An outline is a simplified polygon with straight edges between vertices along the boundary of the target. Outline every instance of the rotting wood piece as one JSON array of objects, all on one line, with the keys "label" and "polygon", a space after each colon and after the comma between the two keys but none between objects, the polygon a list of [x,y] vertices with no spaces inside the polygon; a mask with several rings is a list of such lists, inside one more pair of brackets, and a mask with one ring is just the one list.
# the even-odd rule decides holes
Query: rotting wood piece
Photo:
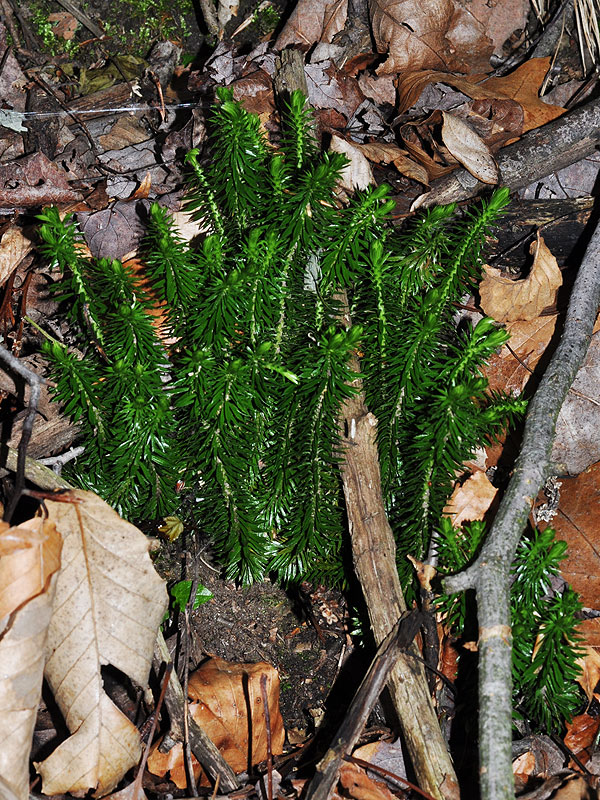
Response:
[{"label": "rotting wood piece", "polygon": [[579,198],[567,199],[513,200],[503,212],[499,224],[494,230],[495,241],[488,243],[486,259],[491,265],[501,269],[512,268],[522,269],[524,263],[530,263],[529,246],[535,239],[538,230],[552,254],[556,257],[559,264],[575,262],[580,263],[583,250],[582,237],[591,215],[595,199],[589,196]]},{"label": "rotting wood piece", "polygon": [[[383,503],[376,436],[376,417],[367,409],[362,391],[347,400],[342,411],[345,426],[340,467],[344,489],[355,571],[360,582],[368,609],[371,626],[377,643],[381,643],[391,631],[406,608],[396,566],[396,546]],[[400,722],[407,747],[420,787],[439,800],[459,800],[459,790],[455,772],[432,704],[422,663],[414,657],[419,655],[414,642],[405,653],[400,653],[390,675],[388,686]],[[358,373],[359,366],[357,361],[351,367]]]}]

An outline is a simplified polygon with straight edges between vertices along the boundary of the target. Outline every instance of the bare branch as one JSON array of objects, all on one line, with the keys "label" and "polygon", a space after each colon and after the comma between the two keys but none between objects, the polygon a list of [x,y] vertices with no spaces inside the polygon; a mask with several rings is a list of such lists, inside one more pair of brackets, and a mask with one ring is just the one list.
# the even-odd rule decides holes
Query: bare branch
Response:
[{"label": "bare branch", "polygon": [[551,470],[550,462],[557,418],[568,392],[588,350],[600,300],[600,226],[597,226],[586,251],[572,291],[561,341],[550,362],[529,408],[520,455],[489,534],[476,562],[462,573],[445,579],[444,588],[448,593],[472,588],[476,590],[479,622],[479,722],[481,793],[483,800],[506,800],[514,798],[511,758],[511,637],[509,603],[510,567],[534,501]]}]

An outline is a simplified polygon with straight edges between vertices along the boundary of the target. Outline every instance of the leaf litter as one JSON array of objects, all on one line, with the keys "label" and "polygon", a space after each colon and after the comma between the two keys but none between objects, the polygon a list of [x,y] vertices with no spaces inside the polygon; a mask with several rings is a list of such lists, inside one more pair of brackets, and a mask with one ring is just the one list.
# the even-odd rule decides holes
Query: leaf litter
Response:
[{"label": "leaf litter", "polygon": [[[458,162],[494,183],[493,154],[509,142],[565,113],[563,106],[545,103],[539,96],[549,60],[529,58],[508,76],[489,77],[491,53],[502,54],[505,41],[526,23],[527,3],[513,3],[510,14],[466,7],[453,0],[426,4],[383,0],[374,6],[371,24],[381,64],[356,76],[334,57],[319,56],[306,66],[310,99],[322,128],[344,143],[354,169],[359,169],[362,185],[386,178],[402,195],[400,208]],[[11,118],[6,117],[0,140],[0,206],[25,210],[54,202],[78,211],[86,220],[88,244],[99,255],[114,259],[135,250],[141,239],[137,190],[178,208],[182,178],[179,153],[202,142],[205,133],[203,116],[194,108],[184,128],[176,129],[174,108],[221,82],[260,110],[265,128],[273,128],[274,108],[271,86],[275,61],[267,45],[242,55],[223,41],[218,47],[221,58],[206,69],[176,69],[161,83],[162,97],[148,73],[142,76],[142,104],[118,69],[108,73],[81,72],[80,97],[57,71],[52,79],[55,96],[50,112],[32,109],[31,114],[50,113],[58,130],[38,136],[41,151],[24,153],[22,133],[28,128],[23,92],[27,80],[12,52],[6,50],[0,81]],[[37,591],[19,578],[24,600],[3,635],[0,646],[11,646],[11,633],[21,639],[19,614],[29,619],[23,645],[41,651],[39,642],[50,630],[50,652],[59,653],[64,640],[70,642],[65,661],[55,656],[47,671],[72,734],[40,767],[48,793],[93,789],[98,796],[111,790],[140,755],[138,730],[107,697],[102,686],[102,665],[112,663],[144,687],[151,658],[151,640],[165,606],[164,587],[150,564],[146,543],[97,499],[80,497],[81,505],[49,503],[51,523],[27,522],[34,539],[42,533],[52,539],[53,521],[64,539],[63,562],[74,570],[84,552],[92,569],[71,578],[64,566],[59,574],[55,555],[45,561]],[[215,665],[238,660],[264,671],[263,654],[283,672],[283,699],[288,691],[284,651],[312,654],[305,666],[305,690],[327,661],[330,669],[312,700],[318,716],[345,645],[346,613],[337,595],[310,587],[308,608],[319,608],[323,616],[315,628],[297,622],[283,593],[271,586],[265,592],[224,586],[205,569],[203,579],[224,594],[224,601],[197,609],[195,662],[211,653]],[[495,270],[479,288],[481,308],[511,330],[512,340],[495,357],[489,372],[492,382],[515,393],[526,387],[539,368],[561,317],[543,313],[556,304],[561,275],[541,239],[529,277],[515,281]],[[573,492],[588,499],[598,485],[593,465],[598,461],[596,337],[561,421],[555,458],[572,475],[585,474],[589,482]],[[345,3],[315,4],[302,0],[279,35],[278,44],[334,44],[347,19]],[[5,756],[2,795],[21,799],[26,794],[28,743],[36,701],[32,687],[25,734]],[[476,471],[455,491],[452,514],[459,510],[465,520],[485,515],[496,491],[482,471]],[[578,520],[578,536],[569,540],[570,555],[586,564],[579,572],[567,563],[562,575],[573,584],[590,577],[590,534],[564,494],[558,507],[565,520]],[[18,224],[8,223],[0,241],[3,279],[15,272],[31,249]],[[372,786],[364,773],[348,768],[341,782],[352,797],[389,797],[389,789]],[[456,106],[435,113],[419,104],[429,87],[452,87],[463,95]],[[383,99],[397,103],[396,113],[411,115],[383,127],[378,139],[359,120],[373,118]],[[587,712],[572,720],[567,739],[579,754],[590,744],[594,727]],[[42,624],[69,584],[77,599],[72,612]],[[64,14],[54,32],[67,41],[80,35],[72,17]],[[591,701],[595,689],[591,650],[586,661],[586,693]],[[65,446],[65,431],[44,442],[48,456]],[[302,727],[302,710],[294,697],[290,726]],[[275,706],[272,715],[279,749],[284,729]],[[181,98],[170,86],[171,76],[189,84]],[[81,760],[73,758],[70,741],[85,739]],[[130,592],[130,570],[141,571],[138,594]],[[120,743],[120,758],[104,738],[107,732]],[[9,554],[0,535],[0,568]],[[76,657],[80,649],[97,652],[94,659]],[[90,118],[76,115],[81,109],[101,109]],[[105,533],[111,535],[110,546],[98,545]],[[110,106],[133,108],[133,112],[110,111]],[[256,603],[267,607],[261,619]],[[528,774],[543,776],[535,765]],[[8,772],[15,783],[4,787]],[[352,137],[343,128],[352,121]],[[24,548],[30,558],[37,546]],[[337,651],[324,645],[334,639]],[[555,796],[566,796],[566,784]],[[76,641],[85,632],[85,645]],[[215,631],[215,615],[222,615]]]}]

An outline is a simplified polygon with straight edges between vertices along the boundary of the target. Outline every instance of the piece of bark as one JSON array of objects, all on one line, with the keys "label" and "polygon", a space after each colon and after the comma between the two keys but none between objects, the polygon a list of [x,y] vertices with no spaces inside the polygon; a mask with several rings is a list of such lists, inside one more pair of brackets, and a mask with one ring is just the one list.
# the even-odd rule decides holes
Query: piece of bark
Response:
[{"label": "piece of bark", "polygon": [[[50,491],[60,489],[69,489],[74,487],[47,467],[31,458],[27,457],[25,460],[25,478],[32,483],[41,489]],[[17,466],[18,454],[17,450],[2,444],[0,447],[0,464],[5,468],[0,468],[0,476],[4,476],[9,472],[16,472]]]},{"label": "piece of bark", "polygon": [[[382,495],[376,434],[376,418],[368,411],[362,391],[345,402],[342,412],[345,424],[345,435],[341,437],[342,455],[340,464],[355,570],[363,591],[374,636],[378,644],[384,640],[406,609],[396,565],[396,545],[385,511]],[[400,722],[410,757],[421,788],[439,800],[459,799],[459,789],[453,766],[432,704],[422,663],[410,654],[419,655],[414,643],[406,653],[401,653],[391,673],[388,685]],[[350,365],[358,372],[358,362]]]},{"label": "piece of bark", "polygon": [[[131,88],[126,82],[121,82],[87,95],[73,99],[66,104],[69,110],[75,113],[79,111],[98,111],[98,116],[104,115],[110,112],[112,109],[121,107],[129,102],[131,98]],[[95,116],[86,114],[86,119]]]},{"label": "piece of bark", "polygon": [[[577,162],[593,153],[600,142],[600,97],[526,134],[517,142],[504,148],[496,155],[501,177],[499,185],[507,186],[511,191],[515,191]],[[432,182],[430,191],[416,199],[413,208],[458,202],[469,199],[484,191],[489,191],[489,185],[479,181],[465,169],[461,168],[444,177]]]},{"label": "piece of bark", "polygon": [[305,71],[304,70],[304,54],[299,50],[294,48],[290,48],[282,51],[275,63],[274,86],[275,93],[279,101],[286,102],[293,91],[298,90],[302,91],[306,98],[308,95],[308,89]]},{"label": "piece of bark", "polygon": [[[562,266],[581,259],[582,235],[591,215],[595,200],[593,197],[586,197],[571,199],[513,200],[502,214],[501,223],[494,231],[495,241],[491,242],[487,249],[486,260],[493,266],[503,269],[515,267],[521,269],[525,263],[531,262],[528,256],[530,243],[535,240],[538,228],[548,248]],[[499,263],[494,263],[497,256]]]}]

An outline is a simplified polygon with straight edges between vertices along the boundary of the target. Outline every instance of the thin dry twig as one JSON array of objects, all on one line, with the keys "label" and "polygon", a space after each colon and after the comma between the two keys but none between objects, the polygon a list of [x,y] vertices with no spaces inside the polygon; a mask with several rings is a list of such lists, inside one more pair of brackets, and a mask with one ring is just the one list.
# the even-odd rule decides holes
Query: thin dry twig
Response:
[{"label": "thin dry twig", "polygon": [[267,692],[267,676],[263,673],[260,679],[261,698],[262,698],[266,732],[267,752],[267,800],[273,800],[273,765],[272,742],[271,723]]},{"label": "thin dry twig", "polygon": [[28,411],[23,424],[21,438],[19,444],[14,488],[12,496],[5,510],[3,519],[7,522],[11,521],[13,515],[23,490],[25,481],[27,449],[31,436],[39,402],[42,386],[45,382],[43,378],[29,369],[7,349],[0,347],[0,359],[7,367],[25,380],[30,385],[30,391]]}]

